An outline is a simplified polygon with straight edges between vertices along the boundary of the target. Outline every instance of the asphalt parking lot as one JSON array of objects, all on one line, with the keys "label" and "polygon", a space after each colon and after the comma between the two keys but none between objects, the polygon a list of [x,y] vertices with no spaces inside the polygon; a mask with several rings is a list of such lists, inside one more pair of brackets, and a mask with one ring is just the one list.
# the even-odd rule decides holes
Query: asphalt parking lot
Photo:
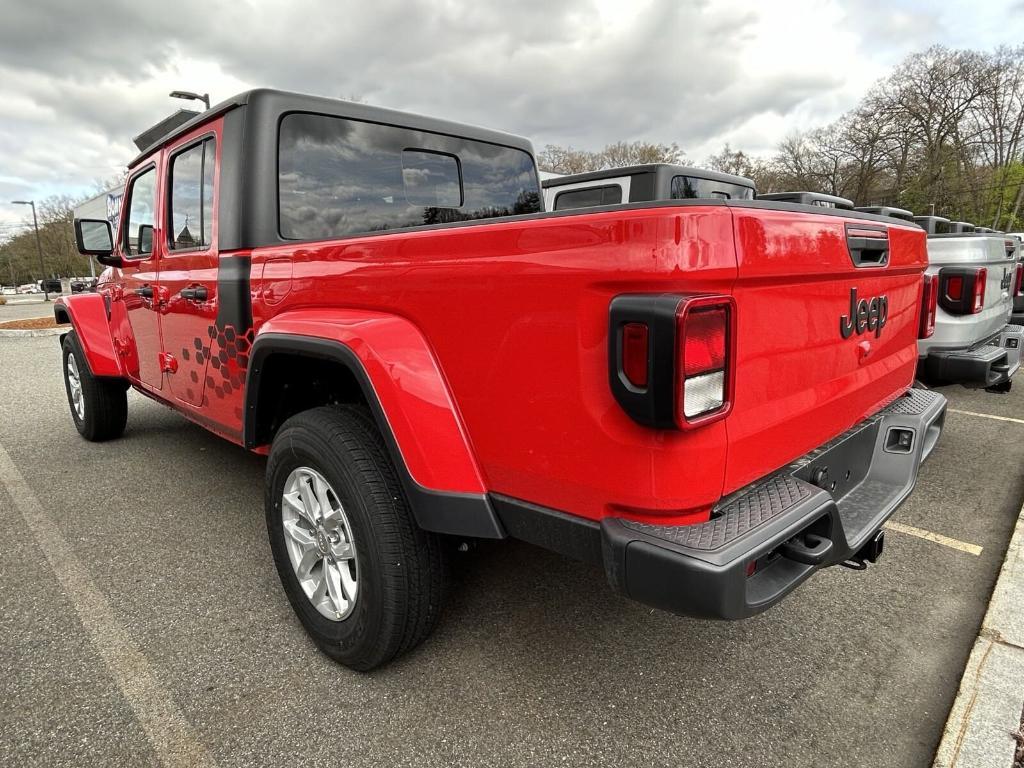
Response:
[{"label": "asphalt parking lot", "polygon": [[317,652],[292,615],[271,562],[261,507],[263,462],[139,395],[130,395],[129,429],[121,440],[95,446],[79,439],[67,412],[56,337],[0,340],[0,765],[168,764],[449,765],[926,766],[931,762],[1023,498],[1024,383],[1006,396],[944,387],[951,406],[944,435],[922,472],[916,492],[893,518],[900,524],[947,537],[945,544],[892,530],[883,560],[863,573],[837,568],[819,574],[775,610],[743,623],[700,622],[653,611],[612,594],[601,571],[520,543],[483,545],[454,561],[452,585],[440,627],[420,649],[368,677],[338,667]]}]

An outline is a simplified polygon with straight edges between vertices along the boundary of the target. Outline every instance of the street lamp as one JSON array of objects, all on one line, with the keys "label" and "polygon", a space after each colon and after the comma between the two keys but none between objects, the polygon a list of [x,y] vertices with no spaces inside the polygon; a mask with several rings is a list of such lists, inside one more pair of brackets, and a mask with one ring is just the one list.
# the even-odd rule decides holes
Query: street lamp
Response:
[{"label": "street lamp", "polygon": [[44,301],[49,302],[47,277],[45,268],[36,212],[34,201],[12,201],[13,204],[22,205],[30,205],[32,209],[34,227],[38,253],[42,275],[42,280],[44,296]]},{"label": "street lamp", "polygon": [[209,94],[200,94],[193,92],[176,90],[169,93],[169,97],[187,100],[197,100],[203,102],[208,111],[210,108],[210,101]]}]

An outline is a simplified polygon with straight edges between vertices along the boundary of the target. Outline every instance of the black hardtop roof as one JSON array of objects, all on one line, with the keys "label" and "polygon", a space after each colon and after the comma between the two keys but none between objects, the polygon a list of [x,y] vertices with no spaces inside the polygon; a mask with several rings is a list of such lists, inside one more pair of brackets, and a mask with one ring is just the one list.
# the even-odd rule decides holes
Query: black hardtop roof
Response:
[{"label": "black hardtop roof", "polygon": [[861,206],[854,209],[857,211],[890,217],[904,220],[910,222],[914,222],[914,214],[908,210],[890,206]]},{"label": "black hardtop roof", "polygon": [[543,181],[542,186],[546,188],[589,181],[593,181],[645,173],[669,172],[675,175],[681,175],[728,183],[753,189],[755,185],[754,181],[748,178],[711,170],[666,163],[652,163],[614,168],[555,177]]},{"label": "black hardtop roof", "polygon": [[533,155],[533,146],[529,139],[516,135],[471,125],[345,100],[266,88],[258,88],[238,94],[221,102],[158,137],[129,164],[129,168],[134,167],[155,151],[206,122],[239,107],[254,107],[256,112],[276,119],[285,112],[308,112],[398,126],[426,132],[450,135],[518,149]]},{"label": "black hardtop roof", "polygon": [[935,222],[950,223],[949,219],[944,217],[933,215],[914,215],[914,222]]},{"label": "black hardtop roof", "polygon": [[818,202],[826,203],[845,210],[854,210],[854,205],[852,200],[824,193],[803,191],[786,192],[759,194],[756,199],[800,203],[798,204],[813,205]]}]

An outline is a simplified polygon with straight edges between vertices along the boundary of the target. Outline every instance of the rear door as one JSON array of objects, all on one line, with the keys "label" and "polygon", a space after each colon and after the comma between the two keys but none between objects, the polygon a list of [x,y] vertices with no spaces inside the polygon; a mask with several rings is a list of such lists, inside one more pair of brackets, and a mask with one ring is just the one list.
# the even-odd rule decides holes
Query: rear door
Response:
[{"label": "rear door", "polygon": [[[211,346],[216,336],[218,255],[216,231],[217,197],[217,159],[220,121],[212,125],[207,124],[165,149],[164,242],[165,255],[160,264],[160,283],[166,299],[161,315],[164,362],[168,370],[169,388],[178,401],[194,406],[203,405]],[[219,367],[221,361],[217,358],[214,364]]]},{"label": "rear door", "polygon": [[785,464],[838,435],[878,409],[913,383],[917,360],[917,341],[923,272],[928,261],[924,232],[916,227],[896,225],[880,217],[860,219],[829,213],[811,213],[806,206],[733,205],[738,268],[735,296],[737,304],[737,367],[734,408],[727,422],[729,446],[724,493],[728,493]]}]

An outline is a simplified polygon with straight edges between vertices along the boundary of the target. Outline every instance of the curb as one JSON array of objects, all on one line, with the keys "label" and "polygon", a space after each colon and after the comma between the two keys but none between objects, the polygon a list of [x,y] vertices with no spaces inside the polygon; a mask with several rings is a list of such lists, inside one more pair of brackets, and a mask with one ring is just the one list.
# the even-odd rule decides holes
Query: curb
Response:
[{"label": "curb", "polygon": [[37,337],[56,336],[67,332],[66,327],[57,327],[55,328],[31,329],[18,330],[16,329],[0,329],[0,338],[18,338]]},{"label": "curb", "polygon": [[1012,767],[1017,743],[1013,735],[1020,728],[1024,699],[1024,508],[1021,509],[982,627],[969,658],[933,764],[933,768],[973,768],[977,766]]}]

